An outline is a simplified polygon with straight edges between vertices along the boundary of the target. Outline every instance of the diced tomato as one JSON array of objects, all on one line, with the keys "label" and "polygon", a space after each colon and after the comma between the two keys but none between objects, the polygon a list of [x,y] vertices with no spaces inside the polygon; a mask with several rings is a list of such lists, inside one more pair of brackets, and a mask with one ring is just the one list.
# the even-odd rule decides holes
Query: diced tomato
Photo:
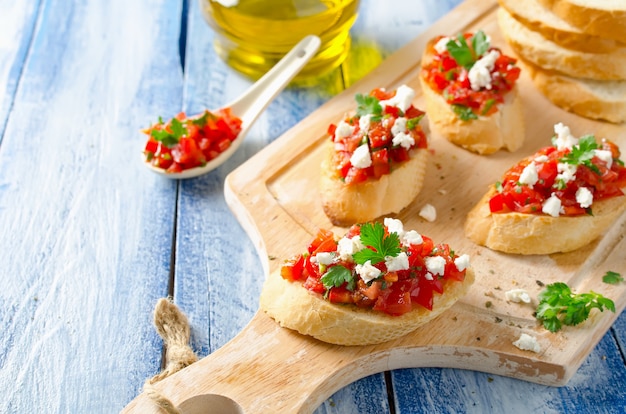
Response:
[{"label": "diced tomato", "polygon": [[328,301],[335,303],[353,303],[353,293],[348,290],[344,287],[332,287],[328,293]]},{"label": "diced tomato", "polygon": [[281,276],[285,279],[289,281],[293,281],[298,280],[302,277],[302,273],[304,265],[304,259],[302,255],[298,255],[282,264],[281,269]]},{"label": "diced tomato", "polygon": [[345,178],[345,184],[354,184],[364,182],[368,179],[368,173],[366,169],[357,168],[352,166],[348,171]]},{"label": "diced tomato", "polygon": [[389,161],[388,150],[385,148],[379,150],[371,152],[372,160],[372,165],[374,172],[373,176],[376,178],[379,178],[384,175],[389,173],[390,169],[390,163]]},{"label": "diced tomato", "polygon": [[333,243],[336,250],[337,243],[334,238],[334,234],[332,231],[324,229],[319,229],[317,234],[315,238],[311,241],[308,247],[308,252],[313,255],[319,252],[324,252],[333,251],[334,249],[328,250],[326,249],[330,249]]}]

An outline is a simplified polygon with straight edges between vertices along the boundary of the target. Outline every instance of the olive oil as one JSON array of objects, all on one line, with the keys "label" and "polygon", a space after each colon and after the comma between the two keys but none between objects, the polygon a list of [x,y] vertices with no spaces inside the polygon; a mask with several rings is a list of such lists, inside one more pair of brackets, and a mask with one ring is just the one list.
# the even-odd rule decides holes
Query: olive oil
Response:
[{"label": "olive oil", "polygon": [[318,54],[309,62],[295,79],[304,79],[321,75],[340,65],[347,55],[351,44],[349,31],[357,16],[358,0],[200,0],[204,17],[216,33],[214,45],[218,55],[233,68],[255,79],[260,77],[275,65],[296,43],[309,34],[314,34],[320,37],[322,41]]}]

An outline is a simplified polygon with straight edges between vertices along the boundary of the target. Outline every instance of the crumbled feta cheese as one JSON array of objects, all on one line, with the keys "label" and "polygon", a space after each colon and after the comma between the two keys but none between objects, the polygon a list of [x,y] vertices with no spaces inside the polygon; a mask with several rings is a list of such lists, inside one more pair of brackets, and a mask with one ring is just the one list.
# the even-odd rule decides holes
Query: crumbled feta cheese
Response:
[{"label": "crumbled feta cheese", "polygon": [[420,216],[426,220],[430,222],[434,222],[436,219],[437,215],[435,207],[430,204],[425,204],[422,208],[419,213]]},{"label": "crumbled feta cheese", "polygon": [[541,347],[536,338],[532,336],[525,333],[522,333],[520,337],[517,341],[513,342],[513,345],[522,350],[526,350],[538,353],[541,351]]},{"label": "crumbled feta cheese", "polygon": [[447,51],[447,42],[448,44],[450,40],[454,40],[452,38],[443,36],[434,46],[435,51],[439,54],[441,54]]},{"label": "crumbled feta cheese", "polygon": [[536,164],[532,162],[525,167],[520,175],[519,183],[528,185],[531,189],[537,183],[538,179],[538,172]]},{"label": "crumbled feta cheese", "polygon": [[420,245],[423,243],[423,239],[421,235],[421,234],[414,230],[410,230],[404,234],[402,238],[402,243],[405,245],[411,244],[414,245]]},{"label": "crumbled feta cheese", "polygon": [[556,179],[557,183],[560,180],[565,183],[574,180],[576,177],[577,166],[572,164],[564,163],[557,163],[557,171],[558,173],[555,179]]},{"label": "crumbled feta cheese", "polygon": [[362,144],[354,151],[350,159],[352,166],[359,168],[366,168],[372,165],[372,161],[368,145],[366,144]]},{"label": "crumbled feta cheese", "polygon": [[365,283],[367,283],[375,279],[380,276],[382,272],[379,269],[372,265],[370,259],[363,264],[364,265],[357,264],[355,268],[356,272],[358,273]]},{"label": "crumbled feta cheese", "polygon": [[555,147],[559,150],[567,149],[571,149],[574,145],[578,144],[578,139],[574,137],[571,133],[569,128],[562,123],[554,124],[554,131],[556,135],[554,142]]},{"label": "crumbled feta cheese", "polygon": [[403,224],[401,220],[387,217],[383,219],[383,223],[390,233],[396,233],[401,238],[404,233]]},{"label": "crumbled feta cheese", "polygon": [[385,264],[389,272],[391,272],[409,269],[409,262],[407,254],[405,252],[401,252],[395,257],[391,257],[389,256],[385,257]]},{"label": "crumbled feta cheese", "polygon": [[507,300],[513,302],[518,303],[522,302],[526,303],[530,303],[531,301],[530,294],[529,296],[528,292],[523,289],[513,289],[506,292],[505,293]]},{"label": "crumbled feta cheese", "polygon": [[348,137],[354,132],[355,128],[355,127],[349,124],[342,120],[338,123],[336,128],[335,131],[335,141],[339,140],[343,138]]},{"label": "crumbled feta cheese", "polygon": [[398,117],[395,121],[393,127],[392,125],[391,132],[393,136],[395,136],[401,133],[405,133],[407,129],[406,125],[407,123],[407,118],[403,117]]},{"label": "crumbled feta cheese", "polygon": [[332,264],[335,256],[335,254],[330,252],[318,252],[315,257],[319,265],[328,265]]},{"label": "crumbled feta cheese", "polygon": [[534,160],[535,163],[544,163],[548,161],[549,159],[547,155],[541,155],[537,157]]},{"label": "crumbled feta cheese", "polygon": [[491,71],[493,70],[495,63],[500,54],[497,50],[491,50],[478,60],[474,64],[468,73],[470,83],[472,90],[477,91],[482,88],[491,89],[492,85]]},{"label": "crumbled feta cheese", "polygon": [[372,116],[371,114],[367,114],[362,116],[359,118],[359,127],[361,132],[365,133],[369,130],[371,122],[371,118]]},{"label": "crumbled feta cheese", "polygon": [[470,264],[470,259],[469,255],[465,254],[462,255],[454,259],[454,263],[457,268],[457,270],[461,272],[468,268]]},{"label": "crumbled feta cheese", "polygon": [[579,187],[575,195],[577,203],[583,208],[587,208],[592,205],[593,201],[593,195],[589,189],[585,187]]},{"label": "crumbled feta cheese", "polygon": [[409,149],[415,144],[415,141],[413,137],[409,134],[403,132],[398,134],[393,137],[392,142],[393,146],[400,146],[408,150]]},{"label": "crumbled feta cheese", "polygon": [[558,217],[562,209],[561,205],[561,201],[553,192],[551,196],[546,200],[545,200],[542,206],[542,212],[549,215],[553,217]]},{"label": "crumbled feta cheese", "polygon": [[606,163],[606,167],[610,169],[612,165],[613,157],[611,151],[607,150],[600,150],[596,149],[595,151],[594,149],[594,155]]},{"label": "crumbled feta cheese", "polygon": [[340,259],[346,261],[353,261],[352,256],[357,252],[365,248],[365,247],[361,241],[359,236],[355,236],[351,238],[343,237],[338,242],[338,251]]},{"label": "crumbled feta cheese", "polygon": [[443,275],[445,271],[446,260],[440,256],[425,257],[425,262],[427,270],[433,275]]},{"label": "crumbled feta cheese", "polygon": [[412,102],[415,97],[415,91],[411,88],[405,85],[401,85],[398,89],[397,87],[395,96],[388,100],[382,101],[380,103],[383,108],[386,106],[396,106],[404,112],[411,106]]}]

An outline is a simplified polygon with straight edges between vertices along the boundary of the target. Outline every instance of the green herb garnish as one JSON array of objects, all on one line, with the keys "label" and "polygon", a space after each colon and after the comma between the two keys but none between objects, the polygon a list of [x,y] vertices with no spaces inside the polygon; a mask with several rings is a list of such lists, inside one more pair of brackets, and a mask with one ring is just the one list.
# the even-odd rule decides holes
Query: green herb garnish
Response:
[{"label": "green herb garnish", "polygon": [[578,144],[572,147],[571,151],[559,160],[561,162],[577,166],[582,164],[586,166],[596,173],[600,174],[598,167],[591,162],[595,154],[593,151],[600,148],[593,135],[585,135],[579,139]]},{"label": "green herb garnish", "polygon": [[424,116],[425,115],[421,115],[419,116],[414,118],[408,119],[406,125],[407,129],[412,130],[416,127]]},{"label": "green herb garnish", "polygon": [[378,121],[381,119],[383,110],[379,100],[375,97],[361,94],[357,94],[355,97],[357,104],[357,109],[356,114],[360,117],[367,115],[371,115],[371,119],[374,121]]},{"label": "green herb garnish", "polygon": [[546,289],[538,295],[539,303],[536,312],[536,317],[543,322],[543,326],[551,332],[556,332],[562,328],[562,325],[574,326],[586,320],[589,316],[592,309],[596,308],[603,312],[604,308],[615,312],[615,306],[613,301],[600,294],[593,292],[578,294],[573,293],[568,285],[562,282],[558,282],[546,286]]},{"label": "green herb garnish", "polygon": [[215,120],[218,118],[208,110],[205,110],[205,111],[201,117],[194,119],[192,119],[192,123],[200,128],[202,128],[207,125],[208,121],[211,120]]},{"label": "green herb garnish", "polygon": [[607,271],[605,275],[603,276],[602,280],[604,283],[611,284],[618,284],[622,282],[624,282],[624,278],[619,273],[611,271]]},{"label": "green herb garnish", "polygon": [[395,257],[401,252],[399,236],[395,233],[390,233],[385,236],[385,226],[377,222],[375,223],[367,223],[362,225],[360,237],[362,243],[368,247],[357,252],[352,256],[357,264],[364,264],[369,260],[372,265],[385,261],[385,257]]},{"label": "green herb garnish", "polygon": [[454,113],[463,121],[467,121],[475,119],[478,119],[478,116],[474,113],[470,107],[458,104],[452,104],[451,107]]},{"label": "green herb garnish", "polygon": [[488,112],[496,102],[496,100],[494,99],[488,99],[485,104],[481,114],[485,116]]},{"label": "green herb garnish", "polygon": [[475,63],[489,48],[490,44],[487,38],[483,31],[477,31],[471,39],[471,48],[468,44],[463,34],[458,34],[456,40],[451,40],[446,44],[446,48],[459,66],[462,66],[469,70]]},{"label": "green herb garnish", "polygon": [[320,279],[320,280],[327,290],[333,287],[339,287],[347,282],[347,288],[349,291],[353,291],[355,287],[355,281],[353,276],[350,270],[345,267],[340,265],[337,265],[330,268]]},{"label": "green herb garnish", "polygon": [[[173,118],[171,121],[170,127],[172,131],[171,133],[165,130],[157,130],[155,129],[151,130],[150,135],[157,141],[163,143],[166,147],[171,147],[177,144],[180,138],[188,133],[187,129],[183,125],[177,118]],[[162,123],[162,120],[160,119],[159,123]]]}]

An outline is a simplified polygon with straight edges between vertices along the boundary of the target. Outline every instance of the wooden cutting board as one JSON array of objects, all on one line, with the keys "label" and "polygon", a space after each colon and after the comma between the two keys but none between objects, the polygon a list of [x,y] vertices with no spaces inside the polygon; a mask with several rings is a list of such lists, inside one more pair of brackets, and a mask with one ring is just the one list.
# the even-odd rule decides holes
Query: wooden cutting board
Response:
[{"label": "wooden cutting board", "polygon": [[[260,310],[240,334],[220,349],[189,367],[155,385],[156,390],[186,413],[206,412],[206,407],[233,413],[291,412],[310,413],[337,390],[358,379],[385,370],[413,367],[449,367],[477,370],[553,386],[565,385],[626,305],[626,284],[608,285],[601,281],[608,269],[626,275],[626,216],[622,216],[604,237],[575,252],[542,256],[522,256],[502,254],[476,245],[464,237],[463,226],[466,214],[492,183],[500,178],[503,172],[520,159],[549,144],[555,122],[564,122],[577,137],[588,133],[612,139],[626,152],[626,127],[591,121],[565,112],[554,106],[535,90],[529,78],[523,72],[520,82],[526,122],[526,143],[515,153],[502,152],[489,156],[479,156],[456,147],[435,134],[430,135],[431,158],[424,188],[413,204],[396,216],[404,222],[406,229],[415,229],[439,242],[447,242],[456,252],[470,254],[477,279],[467,296],[433,322],[398,340],[374,346],[346,347],[327,344],[280,327]],[[354,109],[354,95],[379,87],[394,88],[404,83],[417,90],[416,107],[425,108],[418,80],[419,61],[426,42],[433,36],[482,29],[491,36],[493,44],[512,54],[501,35],[495,19],[496,1],[468,0],[388,59],[364,79],[330,101],[229,175],[224,186],[227,202],[255,244],[267,274],[277,270],[283,260],[302,250],[319,228],[329,228],[341,236],[346,229],[334,227],[323,213],[318,196],[319,167],[327,126]],[[557,333],[546,331],[535,319],[536,298],[543,285],[559,281],[568,283],[575,292],[594,290],[614,300],[618,312],[596,313],[586,322],[574,328],[568,327]],[[511,344],[525,332],[537,337],[542,352],[522,351]],[[144,393],[132,402],[124,412],[159,412]],[[532,304],[509,303],[504,292],[514,288],[524,288],[534,299]],[[424,221],[418,214],[425,203],[435,206],[438,218],[433,222]]]}]

